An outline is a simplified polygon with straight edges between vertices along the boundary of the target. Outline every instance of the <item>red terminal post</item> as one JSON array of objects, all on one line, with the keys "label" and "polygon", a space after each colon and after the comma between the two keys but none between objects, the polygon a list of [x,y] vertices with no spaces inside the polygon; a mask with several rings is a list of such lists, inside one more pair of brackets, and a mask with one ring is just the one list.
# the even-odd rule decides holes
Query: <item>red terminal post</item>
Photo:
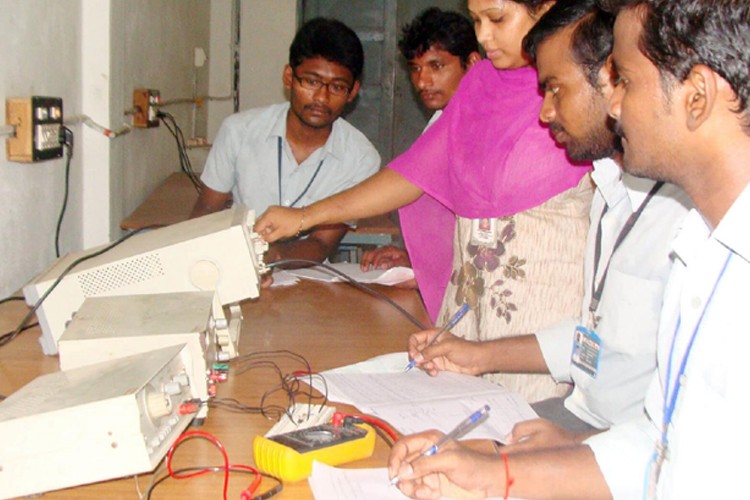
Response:
[{"label": "red terminal post", "polygon": [[344,413],[340,412],[335,412],[333,415],[332,420],[332,424],[334,428],[340,427],[342,424],[346,416]]},{"label": "red terminal post", "polygon": [[209,381],[214,382],[224,382],[228,379],[228,374],[225,372],[221,372],[211,371],[209,374]]},{"label": "red terminal post", "polygon": [[186,415],[196,413],[199,411],[201,405],[201,401],[197,399],[192,399],[194,400],[189,400],[179,405],[178,410],[178,414],[182,416],[182,415]]}]

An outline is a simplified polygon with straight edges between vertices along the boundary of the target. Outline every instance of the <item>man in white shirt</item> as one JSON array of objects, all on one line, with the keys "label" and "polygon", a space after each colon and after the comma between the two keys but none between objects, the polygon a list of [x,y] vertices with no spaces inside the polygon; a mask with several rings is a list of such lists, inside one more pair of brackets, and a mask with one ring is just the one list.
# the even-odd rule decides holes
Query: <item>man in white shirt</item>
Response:
[{"label": "man in white shirt", "polygon": [[[443,368],[471,373],[550,373],[558,382],[574,384],[570,396],[534,403],[537,414],[581,435],[565,438],[583,440],[589,433],[628,421],[641,414],[646,390],[656,367],[656,337],[664,289],[671,266],[671,243],[687,213],[688,197],[672,184],[661,184],[622,173],[619,166],[620,154],[608,114],[608,99],[614,89],[610,69],[605,63],[611,51],[613,16],[596,8],[594,0],[557,5],[534,26],[525,39],[525,50],[536,63],[540,87],[545,95],[540,115],[573,160],[594,161],[593,179],[596,189],[592,203],[584,266],[585,290],[581,314],[529,335],[472,343],[445,333],[434,346],[422,349],[436,332],[420,332],[410,338],[410,354],[424,358],[423,366],[432,374]],[[514,439],[552,439],[549,422],[529,422],[516,427]]]},{"label": "man in white shirt", "polygon": [[745,463],[738,453],[750,446],[750,432],[745,421],[750,402],[745,380],[750,341],[746,308],[750,290],[750,167],[747,160],[750,150],[748,99],[750,95],[747,69],[750,65],[750,5],[746,2],[676,0],[656,2],[637,2],[618,13],[615,34],[614,62],[623,82],[615,94],[611,108],[624,140],[624,167],[632,173],[674,182],[688,193],[698,209],[691,213],[673,247],[677,259],[667,288],[658,344],[659,377],[654,377],[646,399],[647,418],[591,440],[590,445],[615,498],[643,493],[631,480],[638,475],[649,485],[647,490],[660,498],[738,498],[746,495]]},{"label": "man in white shirt", "polygon": [[509,447],[500,457],[468,450],[465,446],[455,445],[441,453],[415,461],[403,459],[431,445],[439,434],[433,433],[411,436],[393,448],[390,474],[401,473],[409,493],[426,498],[435,492],[450,495],[458,487],[486,495],[509,495],[527,498],[742,498],[746,492],[745,463],[740,454],[750,446],[750,434],[745,419],[750,400],[745,382],[747,356],[750,351],[746,305],[750,290],[750,165],[750,137],[748,133],[750,86],[746,73],[750,63],[750,6],[747,2],[715,0],[624,0],[617,15],[613,56],[619,82],[611,101],[611,114],[617,121],[624,148],[623,167],[628,172],[678,184],[695,204],[673,246],[677,258],[666,290],[658,337],[658,370],[649,387],[643,416],[587,439],[584,444],[524,452],[521,445]]},{"label": "man in white shirt", "polygon": [[[363,134],[340,117],[346,106],[357,97],[364,60],[362,45],[356,34],[341,22],[317,17],[301,27],[290,47],[289,62],[283,70],[283,84],[290,94],[290,102],[241,112],[227,118],[222,125],[207,160],[201,179],[205,183],[191,215],[196,217],[223,209],[232,200],[254,209],[258,215],[271,205],[302,207],[355,185],[376,172],[380,165],[380,158],[376,150]],[[323,260],[336,250],[347,229],[343,224],[331,227],[315,228],[304,237],[272,245],[264,257],[267,262],[288,258]]]},{"label": "man in white shirt", "polygon": [[[420,14],[410,23],[403,27],[399,44],[399,49],[406,62],[411,82],[424,108],[433,113],[425,129],[435,122],[449,102],[465,73],[477,62],[481,59],[478,42],[471,21],[465,16],[457,12],[444,11],[436,7],[431,7]],[[402,248],[391,246],[385,246],[364,252],[360,261],[361,269],[366,270],[373,268],[386,269],[398,266],[411,266],[407,252]],[[425,205],[439,203],[430,197],[423,197],[416,202]],[[416,287],[414,280],[400,286]],[[446,216],[440,211],[436,211],[433,216]]]}]

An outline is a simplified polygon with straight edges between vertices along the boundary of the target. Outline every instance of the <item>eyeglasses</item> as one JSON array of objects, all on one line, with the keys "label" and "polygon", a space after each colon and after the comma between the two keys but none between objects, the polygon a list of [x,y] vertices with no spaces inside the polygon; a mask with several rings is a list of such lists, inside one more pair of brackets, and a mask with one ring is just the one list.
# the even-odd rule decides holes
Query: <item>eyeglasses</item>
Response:
[{"label": "eyeglasses", "polygon": [[334,96],[343,97],[347,96],[352,91],[352,87],[346,84],[335,81],[326,83],[321,80],[304,76],[300,77],[294,71],[293,74],[294,77],[304,89],[312,91],[317,91],[324,87],[326,87],[329,93]]}]

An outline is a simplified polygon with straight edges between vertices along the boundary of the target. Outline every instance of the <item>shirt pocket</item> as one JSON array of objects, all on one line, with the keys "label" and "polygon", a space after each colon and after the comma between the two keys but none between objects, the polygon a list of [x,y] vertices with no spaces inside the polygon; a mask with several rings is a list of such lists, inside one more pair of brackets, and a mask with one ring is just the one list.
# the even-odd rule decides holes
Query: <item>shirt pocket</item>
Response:
[{"label": "shirt pocket", "polygon": [[610,268],[598,314],[602,317],[598,333],[602,336],[604,348],[611,351],[630,355],[656,351],[656,339],[663,300],[664,282],[622,272]]}]

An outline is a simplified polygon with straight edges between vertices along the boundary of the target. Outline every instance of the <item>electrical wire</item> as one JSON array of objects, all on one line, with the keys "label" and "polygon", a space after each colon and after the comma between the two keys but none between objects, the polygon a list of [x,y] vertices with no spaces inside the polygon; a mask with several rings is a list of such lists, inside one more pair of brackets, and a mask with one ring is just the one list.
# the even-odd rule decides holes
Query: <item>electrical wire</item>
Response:
[{"label": "electrical wire", "polygon": [[198,193],[202,191],[203,185],[200,179],[194,170],[187,151],[187,145],[182,131],[171,114],[158,110],[157,117],[163,122],[165,126],[175,139],[177,146],[181,170],[188,176]]},{"label": "electrical wire", "polygon": [[0,300],[0,304],[6,303],[12,301],[23,301],[25,297],[19,296],[10,296]]},{"label": "electrical wire", "polygon": [[113,130],[102,126],[86,115],[75,115],[63,121],[63,123],[68,125],[81,123],[98,132],[110,139],[114,139],[131,132],[132,128],[131,126],[125,123],[118,129]]},{"label": "electrical wire", "polygon": [[16,134],[16,127],[13,125],[0,125],[0,136],[14,137]]},{"label": "electrical wire", "polygon": [[[277,350],[275,351],[262,351],[236,357],[229,361],[234,377],[251,370],[268,369],[274,372],[278,380],[277,384],[273,385],[262,394],[258,405],[251,405],[243,403],[234,398],[212,398],[208,403],[210,407],[241,413],[260,414],[266,418],[278,420],[286,413],[291,418],[290,409],[296,404],[300,395],[310,407],[318,401],[327,402],[327,385],[320,375],[312,371],[309,362],[302,356],[287,350]],[[284,374],[277,362],[280,359],[289,359],[302,365],[305,369],[295,371],[290,374]],[[279,392],[283,393],[286,397],[285,406],[268,403],[269,398]],[[316,396],[313,391],[312,379],[318,378],[322,380],[324,389],[321,396]],[[302,388],[299,381],[299,377],[309,377],[309,389]]]},{"label": "electrical wire", "polygon": [[317,266],[321,267],[332,274],[342,277],[351,285],[360,290],[384,301],[402,313],[409,321],[422,330],[429,328],[393,300],[382,293],[366,285],[355,280],[345,273],[328,264],[319,262],[314,260],[304,259],[282,259],[265,265],[270,269],[289,264],[307,264],[311,266]]},{"label": "electrical wire", "polygon": [[134,235],[146,230],[153,229],[154,226],[148,226],[126,234],[114,242],[93,253],[78,258],[65,268],[57,278],[30,309],[26,316],[21,321],[16,329],[10,332],[0,335],[0,347],[5,346],[14,339],[22,332],[31,328],[37,324],[27,325],[28,322],[36,312],[43,302],[69,272],[78,265],[83,262],[103,254],[122,243]]},{"label": "electrical wire", "polygon": [[63,202],[56,226],[55,237],[55,247],[56,257],[60,258],[60,244],[59,244],[62,222],[66,211],[70,187],[70,169],[74,146],[74,136],[72,131],[68,128],[64,126],[61,127],[60,140],[62,144],[66,147],[66,158],[64,192]]},{"label": "electrical wire", "polygon": [[[253,481],[241,494],[241,500],[264,500],[273,496],[281,491],[283,486],[280,480],[272,476],[261,473],[256,469],[250,466],[240,464],[230,465],[224,445],[215,436],[202,431],[188,431],[181,434],[169,449],[164,462],[169,473],[157,479],[163,465],[159,466],[152,476],[151,481],[145,493],[141,494],[136,477],[136,487],[139,493],[139,498],[149,500],[155,488],[168,478],[179,479],[186,479],[203,475],[213,472],[224,472],[223,493],[223,499],[227,499],[229,475],[232,471],[254,475]],[[172,458],[178,446],[184,442],[195,438],[204,439],[213,443],[222,454],[223,466],[214,466],[192,467],[177,469],[172,469]],[[259,487],[264,477],[272,479],[278,483],[275,487],[259,495],[253,496]]]},{"label": "electrical wire", "polygon": [[[279,479],[267,474],[261,473],[262,477],[274,480],[278,483],[274,487],[261,494],[251,497],[247,497],[247,500],[266,500],[281,492],[283,488],[283,484]],[[224,472],[224,468],[216,466],[197,466],[193,467],[183,468],[175,470],[176,473],[183,473],[201,470],[212,472]],[[150,500],[155,488],[170,478],[169,473],[152,482],[149,487],[143,495],[138,497],[146,500]],[[245,474],[252,474],[252,472],[247,470],[230,467],[230,472],[237,472]]]}]

